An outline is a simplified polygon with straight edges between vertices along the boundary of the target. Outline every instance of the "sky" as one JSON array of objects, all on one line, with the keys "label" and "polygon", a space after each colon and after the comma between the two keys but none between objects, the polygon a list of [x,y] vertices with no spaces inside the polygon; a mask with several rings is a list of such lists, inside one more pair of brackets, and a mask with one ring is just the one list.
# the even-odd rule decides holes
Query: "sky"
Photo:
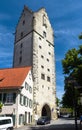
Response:
[{"label": "sky", "polygon": [[15,29],[22,11],[25,5],[30,9],[33,11],[37,11],[39,9],[43,7],[45,8],[47,13],[55,35],[54,40],[55,50],[56,72],[56,96],[61,100],[64,93],[64,77],[62,65],[62,60],[64,59],[65,55],[69,49],[76,48],[77,50],[80,44],[81,46],[82,42],[82,41],[78,39],[78,35],[82,32],[82,0],[41,0],[0,0],[0,68],[8,68],[12,67],[13,60],[14,42],[14,37]]}]

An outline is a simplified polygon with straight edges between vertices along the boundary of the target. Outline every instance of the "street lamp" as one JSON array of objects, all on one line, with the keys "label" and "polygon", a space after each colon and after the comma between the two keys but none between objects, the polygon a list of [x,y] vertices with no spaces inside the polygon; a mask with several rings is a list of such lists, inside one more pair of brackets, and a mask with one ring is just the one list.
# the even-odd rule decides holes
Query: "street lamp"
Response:
[{"label": "street lamp", "polygon": [[74,97],[73,101],[74,105],[73,103],[74,107],[75,122],[75,130],[78,130],[77,121],[77,99],[75,91],[75,86],[76,88],[75,84],[76,86],[76,80],[72,77],[70,77],[66,79],[67,84],[68,83],[71,83],[73,86],[73,99]]}]

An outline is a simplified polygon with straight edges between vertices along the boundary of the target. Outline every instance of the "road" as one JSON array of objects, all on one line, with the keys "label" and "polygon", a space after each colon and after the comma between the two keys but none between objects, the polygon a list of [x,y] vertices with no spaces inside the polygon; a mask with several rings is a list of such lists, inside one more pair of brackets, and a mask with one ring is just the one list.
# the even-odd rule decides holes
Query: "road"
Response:
[{"label": "road", "polygon": [[[62,118],[64,119],[60,119],[53,121],[50,122],[52,123],[45,125],[38,126],[40,125],[36,126],[32,126],[30,127],[26,126],[16,129],[13,130],[75,130],[75,124],[73,123],[75,123],[73,119],[66,119]],[[79,130],[79,120],[78,122],[78,130]]]}]

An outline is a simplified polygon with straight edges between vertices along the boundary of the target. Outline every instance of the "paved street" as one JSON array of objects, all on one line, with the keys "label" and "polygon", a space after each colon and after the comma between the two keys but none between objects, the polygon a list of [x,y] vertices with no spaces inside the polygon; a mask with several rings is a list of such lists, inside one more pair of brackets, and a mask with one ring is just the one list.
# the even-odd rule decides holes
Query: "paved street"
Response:
[{"label": "paved street", "polygon": [[[39,126],[32,126],[30,127],[26,126],[16,129],[13,130],[75,130],[75,126],[74,123],[75,123],[73,119],[57,119],[59,120],[51,121],[51,124],[41,126],[37,125]],[[78,130],[80,130],[79,127],[79,120],[78,123]]]}]

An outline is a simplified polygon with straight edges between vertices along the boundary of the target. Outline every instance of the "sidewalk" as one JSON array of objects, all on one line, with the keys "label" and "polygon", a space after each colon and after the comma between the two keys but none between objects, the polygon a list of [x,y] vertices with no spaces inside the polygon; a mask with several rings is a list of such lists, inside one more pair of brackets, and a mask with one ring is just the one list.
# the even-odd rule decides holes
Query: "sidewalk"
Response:
[{"label": "sidewalk", "polygon": [[14,130],[32,130],[30,126],[26,125],[23,126],[18,128],[14,128]]}]

